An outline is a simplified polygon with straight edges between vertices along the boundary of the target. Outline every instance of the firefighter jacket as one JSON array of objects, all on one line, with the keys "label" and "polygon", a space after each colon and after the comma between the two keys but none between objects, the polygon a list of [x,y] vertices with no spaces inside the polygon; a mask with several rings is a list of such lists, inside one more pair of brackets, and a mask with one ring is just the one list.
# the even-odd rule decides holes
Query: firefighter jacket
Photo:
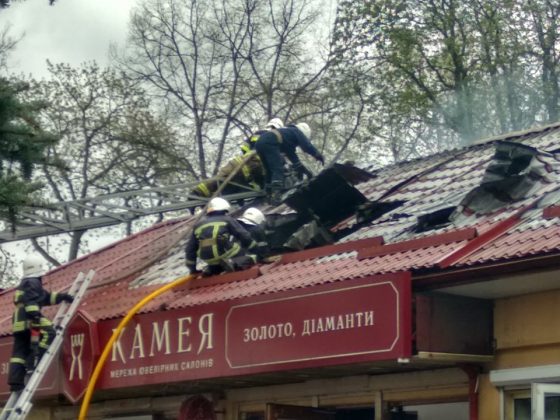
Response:
[{"label": "firefighter jacket", "polygon": [[253,240],[253,245],[249,248],[249,252],[256,255],[258,261],[262,261],[262,259],[268,255],[270,251],[269,246],[266,240],[266,236],[264,228],[260,225],[245,223],[241,220],[239,220],[240,225],[247,230],[251,236]]},{"label": "firefighter jacket", "polygon": [[240,184],[247,185],[256,190],[260,190],[264,181],[264,168],[260,160],[259,156],[255,154],[249,158],[243,163],[245,156],[238,156],[228,161],[218,172],[216,177],[205,180],[201,182],[193,189],[192,193],[199,196],[210,197],[218,188],[221,182],[225,179],[241,165],[241,167],[231,181]]},{"label": "firefighter jacket", "polygon": [[296,166],[301,165],[301,162],[296,153],[296,148],[299,147],[306,153],[317,159],[323,158],[321,154],[301,131],[294,126],[289,126],[277,129],[273,129],[263,134],[259,137],[259,141],[266,138],[274,138],[278,141],[280,150],[290,161],[290,162]]},{"label": "firefighter jacket", "polygon": [[267,130],[259,130],[255,132],[250,136],[251,137],[246,138],[240,147],[242,154],[245,155],[251,151],[255,149],[255,144],[258,140],[261,135],[267,132]]},{"label": "firefighter jacket", "polygon": [[196,266],[196,258],[198,257],[209,265],[217,265],[222,260],[231,258],[241,254],[248,248],[254,246],[251,236],[235,219],[222,212],[213,212],[204,217],[194,225],[191,237],[186,246],[186,265],[193,272]]},{"label": "firefighter jacket", "polygon": [[60,294],[55,292],[50,292],[44,289],[42,285],[42,281],[40,277],[29,277],[23,279],[17,287],[14,296],[14,301],[15,307],[12,320],[13,333],[25,331],[30,328],[31,324],[39,323],[41,318],[41,307],[60,303],[64,294]]}]

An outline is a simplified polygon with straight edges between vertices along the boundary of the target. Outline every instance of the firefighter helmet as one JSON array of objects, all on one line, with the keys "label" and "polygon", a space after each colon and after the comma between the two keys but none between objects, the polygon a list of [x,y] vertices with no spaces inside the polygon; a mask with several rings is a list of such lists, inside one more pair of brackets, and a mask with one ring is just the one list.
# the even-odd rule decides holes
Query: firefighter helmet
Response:
[{"label": "firefighter helmet", "polygon": [[303,122],[295,124],[295,125],[309,140],[311,137],[311,129],[307,123]]},{"label": "firefighter helmet", "polygon": [[208,204],[207,213],[215,212],[220,211],[229,211],[231,206],[230,207],[230,203],[226,200],[220,197],[216,197],[212,199],[211,199]]},{"label": "firefighter helmet", "polygon": [[242,216],[238,219],[241,221],[251,225],[258,225],[262,224],[265,220],[265,216],[264,215],[259,209],[253,207],[249,207],[251,208],[246,209]]},{"label": "firefighter helmet", "polygon": [[269,129],[276,129],[284,127],[284,125],[283,121],[279,118],[273,118],[266,124],[266,128]]},{"label": "firefighter helmet", "polygon": [[42,259],[38,257],[34,256],[29,256],[23,260],[22,264],[23,278],[34,277],[39,277],[43,275],[45,271]]}]

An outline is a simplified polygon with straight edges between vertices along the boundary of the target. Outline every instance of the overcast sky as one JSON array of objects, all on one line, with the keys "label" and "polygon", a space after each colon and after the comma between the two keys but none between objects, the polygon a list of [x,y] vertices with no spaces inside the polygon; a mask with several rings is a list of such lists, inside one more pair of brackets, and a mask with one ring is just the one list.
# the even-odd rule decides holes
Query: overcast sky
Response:
[{"label": "overcast sky", "polygon": [[27,0],[14,2],[9,8],[0,10],[0,29],[11,25],[10,33],[15,36],[26,33],[10,57],[10,69],[17,73],[30,73],[39,78],[47,75],[46,64],[47,58],[54,63],[62,62],[77,65],[85,61],[94,60],[101,64],[106,64],[109,45],[114,42],[123,43],[126,37],[129,12],[137,0],[57,0],[54,6],[48,6],[48,0]]}]

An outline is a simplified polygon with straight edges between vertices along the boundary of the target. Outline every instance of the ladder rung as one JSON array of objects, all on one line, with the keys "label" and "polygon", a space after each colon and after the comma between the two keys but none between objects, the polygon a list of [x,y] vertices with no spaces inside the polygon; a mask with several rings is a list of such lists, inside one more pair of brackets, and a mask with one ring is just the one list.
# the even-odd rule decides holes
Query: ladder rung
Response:
[{"label": "ladder rung", "polygon": [[24,389],[19,392],[12,392],[0,416],[0,420],[23,420],[32,408],[31,400],[48,369],[52,361],[56,356],[64,338],[64,332],[68,324],[77,310],[81,300],[87,289],[95,273],[92,269],[85,275],[80,271],[68,292],[74,296],[74,301],[70,304],[63,302],[53,320],[56,333],[53,341],[35,368]]}]

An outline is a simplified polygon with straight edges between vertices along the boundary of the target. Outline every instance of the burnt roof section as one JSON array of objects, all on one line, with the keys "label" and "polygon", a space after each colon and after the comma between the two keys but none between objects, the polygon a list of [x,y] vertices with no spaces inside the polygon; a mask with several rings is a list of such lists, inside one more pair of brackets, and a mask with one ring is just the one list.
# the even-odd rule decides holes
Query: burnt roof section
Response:
[{"label": "burnt roof section", "polygon": [[[272,225],[293,224],[285,230],[283,242],[294,232],[313,220],[329,231],[333,244],[287,253],[270,263],[228,277],[222,276],[200,282],[184,293],[166,294],[147,305],[142,312],[159,311],[164,303],[167,308],[177,308],[255,296],[368,276],[407,270],[415,273],[463,268],[501,262],[511,262],[543,255],[560,256],[560,212],[556,208],[560,200],[560,173],[559,156],[554,152],[560,149],[560,124],[500,138],[507,141],[525,145],[520,149],[494,141],[394,165],[375,171],[375,176],[356,180],[333,170],[345,194],[350,191],[352,213],[347,216],[347,209],[327,210],[317,209],[323,218],[303,217],[284,205],[277,208],[262,207]],[[184,248],[192,218],[162,223],[50,272],[45,277],[45,287],[57,291],[68,287],[78,272],[92,268],[97,270],[94,285],[85,297],[82,306],[93,318],[100,320],[120,317],[150,291],[187,273],[184,263]],[[433,228],[417,232],[418,219],[458,204],[488,180],[488,170],[496,160],[496,146],[522,150],[532,155],[528,165],[526,157],[514,165],[516,174],[539,175],[533,185],[513,200],[504,201],[490,211],[462,211],[447,224],[434,223]],[[9,334],[12,308],[12,290],[0,295],[0,334]],[[325,202],[342,205],[331,196]],[[322,188],[321,174],[315,181]]]}]

